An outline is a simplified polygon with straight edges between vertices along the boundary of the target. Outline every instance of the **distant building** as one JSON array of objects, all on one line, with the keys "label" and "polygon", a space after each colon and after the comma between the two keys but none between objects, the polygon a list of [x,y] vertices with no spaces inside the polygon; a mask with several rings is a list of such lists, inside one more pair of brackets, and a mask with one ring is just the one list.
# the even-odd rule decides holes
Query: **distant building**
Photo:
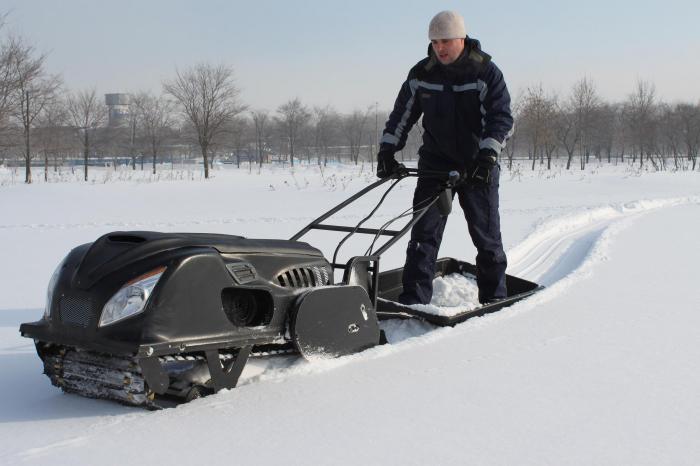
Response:
[{"label": "distant building", "polygon": [[105,94],[105,102],[108,108],[108,127],[114,127],[123,126],[128,124],[130,110],[129,106],[130,102],[130,95],[125,93],[112,93],[110,94]]}]

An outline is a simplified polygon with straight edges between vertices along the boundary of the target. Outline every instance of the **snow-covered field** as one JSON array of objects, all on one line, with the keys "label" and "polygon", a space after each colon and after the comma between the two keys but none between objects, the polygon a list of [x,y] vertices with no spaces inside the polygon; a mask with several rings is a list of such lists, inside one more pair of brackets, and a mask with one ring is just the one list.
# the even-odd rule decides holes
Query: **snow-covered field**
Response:
[{"label": "snow-covered field", "polygon": [[[570,171],[502,173],[501,182],[501,217],[510,273],[547,286],[546,290],[505,310],[450,328],[437,328],[411,321],[387,325],[390,343],[353,356],[311,363],[288,357],[250,365],[238,388],[172,409],[152,412],[64,394],[49,384],[31,342],[18,336],[19,323],[38,319],[43,311],[46,284],[56,265],[70,248],[113,230],[201,231],[273,238],[288,238],[314,217],[375,179],[367,167],[344,166],[327,168],[305,167],[255,170],[218,169],[208,182],[189,172],[162,177],[160,182],[95,169],[93,183],[64,182],[26,185],[11,183],[7,169],[0,173],[0,464],[84,465],[167,464],[700,464],[700,303],[697,265],[700,261],[700,173],[641,173],[623,166]],[[456,204],[446,231],[441,254],[473,262],[475,252]],[[413,183],[405,182],[386,203],[374,225],[379,225],[409,205]],[[374,199],[366,199],[339,215],[337,223],[357,223],[369,209]],[[322,232],[304,238],[330,255],[338,235]],[[384,269],[402,266],[405,240],[381,259]],[[346,257],[364,252],[359,243],[350,243],[341,252]],[[447,297],[460,293],[458,282],[442,283]]]}]

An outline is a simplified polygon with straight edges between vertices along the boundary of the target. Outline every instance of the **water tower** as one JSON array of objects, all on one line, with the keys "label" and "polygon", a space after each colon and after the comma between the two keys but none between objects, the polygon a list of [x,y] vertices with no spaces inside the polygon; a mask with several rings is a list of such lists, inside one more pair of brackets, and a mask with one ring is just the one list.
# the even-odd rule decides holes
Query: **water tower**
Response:
[{"label": "water tower", "polygon": [[105,102],[108,108],[108,118],[109,116],[108,126],[113,127],[128,125],[129,109],[129,103],[130,101],[129,94],[123,93],[112,93],[110,94],[105,94]]}]

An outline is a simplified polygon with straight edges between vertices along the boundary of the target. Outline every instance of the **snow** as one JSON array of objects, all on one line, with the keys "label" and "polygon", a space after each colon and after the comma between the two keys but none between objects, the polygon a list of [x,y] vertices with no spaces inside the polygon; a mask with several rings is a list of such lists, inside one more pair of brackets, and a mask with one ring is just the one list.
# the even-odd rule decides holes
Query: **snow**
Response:
[{"label": "snow", "polygon": [[[647,173],[620,166],[593,167],[586,171],[504,171],[501,181],[502,230],[509,261],[508,273],[545,285],[546,289],[504,310],[447,329],[413,321],[383,323],[390,343],[344,358],[308,362],[289,356],[257,361],[246,368],[239,387],[173,409],[151,412],[60,393],[43,374],[31,341],[19,337],[18,324],[41,317],[48,281],[55,267],[70,248],[114,230],[205,231],[274,238],[288,238],[324,210],[365,186],[373,179],[368,167],[336,166],[321,172],[315,167],[277,168],[258,171],[220,169],[206,182],[191,173],[154,180],[120,172],[93,170],[93,182],[12,184],[6,169],[0,175],[0,375],[0,464],[232,464],[598,464],[700,464],[700,337],[700,295],[696,292],[700,259],[697,234],[700,226],[700,173]],[[457,207],[449,220],[440,254],[473,262],[475,253]],[[403,210],[411,197],[412,183],[399,186],[378,213],[377,226]],[[453,298],[467,292],[456,277],[442,277],[435,298]],[[333,220],[338,224],[358,222],[374,203],[364,199]],[[325,231],[303,238],[330,255],[339,237]],[[405,240],[381,258],[384,270],[402,266]],[[351,240],[340,252],[343,259],[367,247]]]},{"label": "snow", "polygon": [[478,295],[478,288],[476,282],[475,277],[470,277],[457,273],[438,277],[433,280],[433,295],[430,303],[425,305],[421,304],[416,304],[408,306],[413,309],[434,315],[450,317],[474,309],[479,306]]}]

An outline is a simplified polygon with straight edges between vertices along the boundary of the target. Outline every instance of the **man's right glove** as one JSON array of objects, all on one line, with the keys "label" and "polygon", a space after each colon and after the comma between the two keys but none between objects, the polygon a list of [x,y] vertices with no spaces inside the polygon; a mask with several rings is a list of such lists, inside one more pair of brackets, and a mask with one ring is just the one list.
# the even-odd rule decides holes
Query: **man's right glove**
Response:
[{"label": "man's right glove", "polygon": [[491,149],[485,148],[480,150],[474,161],[474,167],[470,177],[471,182],[475,185],[488,186],[491,182],[491,173],[493,168],[497,162],[497,153]]},{"label": "man's right glove", "polygon": [[407,170],[403,164],[397,162],[392,151],[382,150],[377,154],[377,177],[382,179],[387,178],[395,174],[405,174]]}]

